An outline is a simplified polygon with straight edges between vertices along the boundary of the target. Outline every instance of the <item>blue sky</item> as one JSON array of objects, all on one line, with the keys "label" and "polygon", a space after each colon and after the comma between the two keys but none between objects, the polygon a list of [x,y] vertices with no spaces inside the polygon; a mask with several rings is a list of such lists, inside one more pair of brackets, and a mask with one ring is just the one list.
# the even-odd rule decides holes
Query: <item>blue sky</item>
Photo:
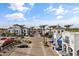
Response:
[{"label": "blue sky", "polygon": [[13,25],[14,24],[25,24],[27,26],[38,26],[43,24],[54,25],[58,24],[62,25],[69,24],[73,24],[73,26],[78,27],[79,27],[79,4],[77,3],[71,4],[73,3],[0,3],[0,27],[4,27]]}]

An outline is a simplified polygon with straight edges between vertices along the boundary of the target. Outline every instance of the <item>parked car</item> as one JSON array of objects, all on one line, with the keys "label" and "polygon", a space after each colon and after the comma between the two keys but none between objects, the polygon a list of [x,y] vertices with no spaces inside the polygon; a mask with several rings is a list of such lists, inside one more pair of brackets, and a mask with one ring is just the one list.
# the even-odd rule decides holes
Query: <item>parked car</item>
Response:
[{"label": "parked car", "polygon": [[28,48],[28,45],[24,44],[22,44],[17,47],[19,48]]}]

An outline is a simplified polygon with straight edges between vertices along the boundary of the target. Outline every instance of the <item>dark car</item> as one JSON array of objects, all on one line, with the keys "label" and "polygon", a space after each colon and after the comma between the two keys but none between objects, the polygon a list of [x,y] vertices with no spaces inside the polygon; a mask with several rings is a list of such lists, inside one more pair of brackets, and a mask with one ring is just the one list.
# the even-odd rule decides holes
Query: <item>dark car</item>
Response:
[{"label": "dark car", "polygon": [[21,44],[23,45],[19,45],[18,48],[28,48],[29,46],[25,44]]}]

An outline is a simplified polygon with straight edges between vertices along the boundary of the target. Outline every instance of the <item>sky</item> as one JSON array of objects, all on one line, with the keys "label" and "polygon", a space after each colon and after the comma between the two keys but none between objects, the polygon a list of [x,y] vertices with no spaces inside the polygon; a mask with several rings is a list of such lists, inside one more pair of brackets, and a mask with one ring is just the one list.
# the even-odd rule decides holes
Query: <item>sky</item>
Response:
[{"label": "sky", "polygon": [[8,27],[13,25],[14,24],[22,24],[28,26],[37,26],[46,24],[47,25],[57,25],[58,24],[63,26],[64,25],[68,25],[69,24],[74,26],[72,27],[79,27],[79,3],[0,3],[0,27]]}]

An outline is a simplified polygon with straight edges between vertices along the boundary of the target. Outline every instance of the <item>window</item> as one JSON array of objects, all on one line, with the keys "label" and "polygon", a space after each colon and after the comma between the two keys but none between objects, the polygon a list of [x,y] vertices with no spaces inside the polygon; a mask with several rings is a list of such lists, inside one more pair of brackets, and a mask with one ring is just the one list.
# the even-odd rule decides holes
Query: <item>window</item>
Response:
[{"label": "window", "polygon": [[60,31],[57,32],[60,33]]},{"label": "window", "polygon": [[64,42],[68,43],[69,45],[69,37],[67,36],[65,36]]},{"label": "window", "polygon": [[62,31],[63,33],[63,30]]},{"label": "window", "polygon": [[10,30],[9,31],[10,33]]},{"label": "window", "polygon": [[23,31],[26,32],[26,30]]},{"label": "window", "polygon": [[18,34],[18,30],[16,30],[17,32]]}]

